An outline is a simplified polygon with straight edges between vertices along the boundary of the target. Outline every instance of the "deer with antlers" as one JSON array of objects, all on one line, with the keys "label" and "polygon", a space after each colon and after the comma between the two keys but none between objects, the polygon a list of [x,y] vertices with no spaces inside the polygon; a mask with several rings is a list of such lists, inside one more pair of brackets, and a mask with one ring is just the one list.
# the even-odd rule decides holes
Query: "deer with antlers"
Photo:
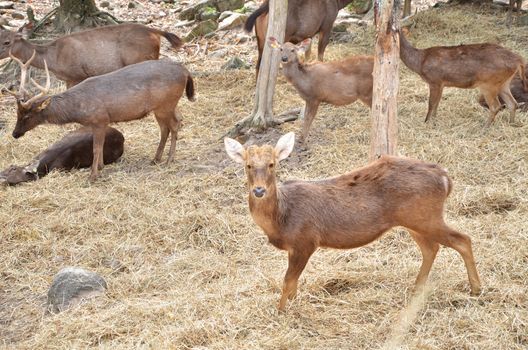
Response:
[{"label": "deer with antlers", "polygon": [[45,60],[46,83],[43,87],[30,78],[34,86],[39,89],[40,93],[26,100],[29,94],[25,88],[27,70],[35,56],[34,52],[30,59],[24,63],[12,55],[10,56],[21,66],[21,81],[18,93],[13,93],[17,101],[17,123],[12,134],[14,138],[19,138],[28,131],[43,123],[61,124],[76,123],[92,128],[93,136],[93,161],[89,180],[94,182],[103,166],[103,150],[106,126],[111,123],[129,121],[142,118],[153,111],[161,131],[161,138],[155,155],[154,162],[160,161],[169,133],[171,136],[171,142],[167,164],[173,160],[178,131],[181,125],[181,115],[177,108],[178,102],[184,92],[190,101],[194,101],[194,87],[193,80],[188,70],[178,63],[164,60],[152,60],[130,65],[116,71],[87,79],[64,92],[49,96],[50,77]]}]

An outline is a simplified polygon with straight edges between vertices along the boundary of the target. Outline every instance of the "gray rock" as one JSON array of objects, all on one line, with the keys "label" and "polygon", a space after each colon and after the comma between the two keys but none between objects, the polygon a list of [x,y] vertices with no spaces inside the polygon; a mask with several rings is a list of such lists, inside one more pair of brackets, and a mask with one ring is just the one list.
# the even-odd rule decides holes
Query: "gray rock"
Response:
[{"label": "gray rock", "polygon": [[223,20],[219,24],[219,30],[227,30],[235,28],[244,24],[248,17],[248,15],[240,13],[233,13],[233,14]]},{"label": "gray rock", "polygon": [[48,307],[50,311],[55,313],[63,311],[72,306],[76,305],[84,299],[95,297],[103,294],[107,288],[106,282],[102,277],[95,273],[76,267],[67,267],[60,270],[56,275],[48,292]]},{"label": "gray rock", "polygon": [[347,25],[344,23],[338,23],[340,24],[335,24],[332,29],[332,32],[347,32]]},{"label": "gray rock", "polygon": [[234,56],[236,57],[233,57],[227,62],[222,66],[222,69],[230,70],[239,69],[246,69],[250,68],[250,65],[238,57]]},{"label": "gray rock", "polygon": [[203,8],[210,7],[216,8],[215,4],[215,0],[202,0],[197,3],[182,10],[179,16],[180,20],[192,20],[196,18],[196,17]]},{"label": "gray rock", "polygon": [[110,5],[109,1],[102,1],[99,6],[102,8],[106,8],[110,7]]},{"label": "gray rock", "polygon": [[0,26],[4,26],[9,24],[8,19],[6,17],[0,16]]},{"label": "gray rock", "polygon": [[14,3],[11,1],[0,1],[0,9],[13,9],[14,7]]},{"label": "gray rock", "polygon": [[524,26],[528,26],[528,13],[527,15],[523,15],[518,18],[518,25]]},{"label": "gray rock", "polygon": [[130,1],[128,4],[128,9],[133,9],[141,7],[141,4],[135,1]]},{"label": "gray rock", "polygon": [[220,22],[224,20],[226,18],[232,15],[233,14],[237,13],[236,12],[230,11],[225,11],[221,13],[218,19]]},{"label": "gray rock", "polygon": [[230,10],[234,10],[242,8],[244,5],[244,0],[216,0],[216,6],[219,11],[222,12]]},{"label": "gray rock", "polygon": [[244,13],[251,13],[258,9],[260,7],[255,3],[257,2],[251,1],[247,1],[244,5],[244,9],[245,9]]},{"label": "gray rock", "polygon": [[198,37],[204,36],[215,31],[218,27],[218,25],[216,21],[212,20],[209,20],[198,23],[196,26],[194,26],[186,37],[185,39],[186,41],[190,41]]},{"label": "gray rock", "polygon": [[213,58],[222,58],[226,56],[228,52],[228,50],[226,49],[220,49],[215,51],[214,51],[209,54],[208,53],[208,57]]},{"label": "gray rock", "polygon": [[14,11],[12,12],[11,13],[11,17],[14,19],[24,19],[25,17],[25,15],[23,13]]},{"label": "gray rock", "polygon": [[211,19],[216,20],[220,15],[220,13],[213,7],[203,7],[196,16],[197,19],[203,21]]}]

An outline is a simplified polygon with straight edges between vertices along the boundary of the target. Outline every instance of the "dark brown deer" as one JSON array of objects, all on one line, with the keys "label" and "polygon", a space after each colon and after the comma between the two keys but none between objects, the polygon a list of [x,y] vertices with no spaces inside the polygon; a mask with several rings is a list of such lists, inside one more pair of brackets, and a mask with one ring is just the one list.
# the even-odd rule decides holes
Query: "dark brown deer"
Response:
[{"label": "dark brown deer", "polygon": [[[528,111],[528,90],[524,89],[522,80],[517,76],[510,82],[510,90],[513,96],[517,102],[519,108],[524,111]],[[484,108],[489,108],[483,95],[479,96],[479,102]],[[499,101],[501,104],[501,109],[506,102],[500,96]],[[528,72],[525,72],[525,76],[528,81]]]},{"label": "dark brown deer", "polygon": [[359,100],[371,109],[372,102],[373,70],[374,60],[373,56],[352,56],[342,60],[322,63],[318,62],[310,64],[304,64],[299,61],[298,53],[309,46],[310,39],[305,40],[298,45],[290,43],[281,44],[272,36],[269,40],[271,47],[279,49],[281,53],[282,71],[287,80],[294,86],[305,102],[305,106],[302,133],[302,142],[306,142],[310,128],[319,106],[323,102],[338,106],[347,105]]},{"label": "dark brown deer", "polygon": [[[87,168],[91,166],[93,161],[93,135],[90,128],[82,127],[67,134],[61,139],[36,156],[32,162],[26,166],[11,166],[0,173],[0,181],[10,185],[15,185],[24,182],[37,180],[54,170],[67,170],[83,168]],[[103,149],[104,159],[104,164],[110,164],[115,162],[120,158],[123,153],[124,145],[124,138],[121,132],[114,128],[107,127],[105,131],[105,140]]]},{"label": "dark brown deer", "polygon": [[425,122],[435,118],[444,87],[455,87],[469,89],[478,88],[491,108],[487,126],[491,125],[500,109],[499,96],[505,101],[507,107],[510,111],[510,122],[514,123],[517,104],[510,90],[510,82],[517,73],[523,78],[524,87],[528,88],[528,82],[525,78],[525,63],[522,57],[499,45],[489,43],[453,46],[441,46],[424,49],[418,49],[412,46],[400,31],[400,55],[403,62],[409,69],[418,74],[428,83],[430,91],[428,111]]},{"label": "dark brown deer", "polygon": [[42,87],[31,78],[31,82],[42,92],[26,101],[27,92],[24,88],[28,65],[34,57],[24,64],[14,57],[11,57],[21,65],[21,79],[20,90],[17,96],[17,121],[13,134],[13,138],[19,138],[28,131],[43,123],[61,124],[76,123],[92,128],[93,136],[93,159],[90,180],[94,181],[98,175],[98,170],[103,168],[103,150],[105,129],[110,123],[130,121],[143,118],[152,110],[160,127],[162,136],[153,162],[160,162],[169,133],[172,137],[167,164],[173,160],[178,131],[181,125],[181,115],[177,108],[178,101],[185,92],[189,100],[194,101],[194,87],[192,77],[186,68],[175,62],[164,60],[154,60],[137,63],[103,75],[89,78],[64,92],[51,96],[47,95],[50,85],[50,79],[45,60],[44,64],[47,77],[46,87]]},{"label": "dark brown deer", "polygon": [[32,62],[32,66],[43,69],[45,60],[49,69],[60,79],[66,82],[68,88],[77,84],[87,78],[111,72],[128,65],[148,60],[154,60],[159,58],[161,36],[165,37],[176,50],[182,46],[182,42],[176,35],[139,24],[128,23],[118,25],[95,28],[64,36],[44,45],[35,45],[26,40],[22,32],[14,32],[0,29],[0,59],[7,58],[10,52],[22,61],[27,61],[35,51],[37,55]]},{"label": "dark brown deer", "polygon": [[[284,41],[297,44],[319,33],[318,50],[318,60],[323,61],[325,49],[329,42],[332,28],[339,11],[352,1],[350,0],[290,0],[288,3],[288,10],[285,36]],[[257,76],[267,35],[269,2],[266,0],[259,8],[250,15],[246,22],[244,28],[249,33],[255,26],[255,34],[257,39],[258,53],[258,58],[256,66]],[[310,56],[311,50],[306,50],[305,55],[307,60]]]},{"label": "dark brown deer", "polygon": [[233,139],[225,138],[225,147],[229,156],[238,163],[244,164],[248,183],[250,212],[256,224],[261,227],[272,245],[288,252],[288,266],[284,280],[282,295],[278,306],[280,310],[284,310],[287,300],[295,297],[298,280],[310,257],[318,247],[345,249],[360,247],[380,238],[383,233],[396,226],[406,227],[422,252],[423,261],[416,280],[416,289],[420,290],[425,284],[440,244],[450,247],[459,252],[465,262],[472,294],[480,294],[481,286],[472,251],[470,237],[447,226],[443,218],[444,204],[452,188],[452,183],[445,170],[437,165],[407,158],[384,156],[364,167],[336,177],[314,181],[289,181],[277,186],[275,173],[278,162],[288,157],[294,147],[294,133],[288,133],[280,138],[275,147],[269,145],[244,147]]}]

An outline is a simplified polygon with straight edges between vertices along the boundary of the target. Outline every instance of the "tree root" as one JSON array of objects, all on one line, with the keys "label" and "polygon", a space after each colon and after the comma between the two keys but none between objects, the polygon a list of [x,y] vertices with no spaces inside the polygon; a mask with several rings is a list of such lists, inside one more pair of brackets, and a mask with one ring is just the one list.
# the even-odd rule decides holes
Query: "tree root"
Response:
[{"label": "tree root", "polygon": [[221,140],[226,137],[235,138],[242,136],[248,135],[255,132],[259,132],[269,127],[275,127],[283,124],[288,122],[292,122],[298,119],[300,115],[302,108],[296,108],[291,110],[281,113],[277,118],[271,119],[271,122],[266,124],[255,124],[255,117],[252,115],[249,116],[236,123],[234,127],[220,137],[220,141]]}]

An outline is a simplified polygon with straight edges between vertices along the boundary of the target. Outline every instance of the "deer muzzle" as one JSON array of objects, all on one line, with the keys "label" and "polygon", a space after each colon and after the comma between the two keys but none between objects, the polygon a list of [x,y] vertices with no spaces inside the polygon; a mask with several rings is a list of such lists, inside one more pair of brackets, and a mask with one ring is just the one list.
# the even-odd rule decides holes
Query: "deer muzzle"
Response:
[{"label": "deer muzzle", "polygon": [[255,187],[252,192],[253,192],[254,196],[258,198],[262,198],[266,192],[266,189],[262,187]]}]

